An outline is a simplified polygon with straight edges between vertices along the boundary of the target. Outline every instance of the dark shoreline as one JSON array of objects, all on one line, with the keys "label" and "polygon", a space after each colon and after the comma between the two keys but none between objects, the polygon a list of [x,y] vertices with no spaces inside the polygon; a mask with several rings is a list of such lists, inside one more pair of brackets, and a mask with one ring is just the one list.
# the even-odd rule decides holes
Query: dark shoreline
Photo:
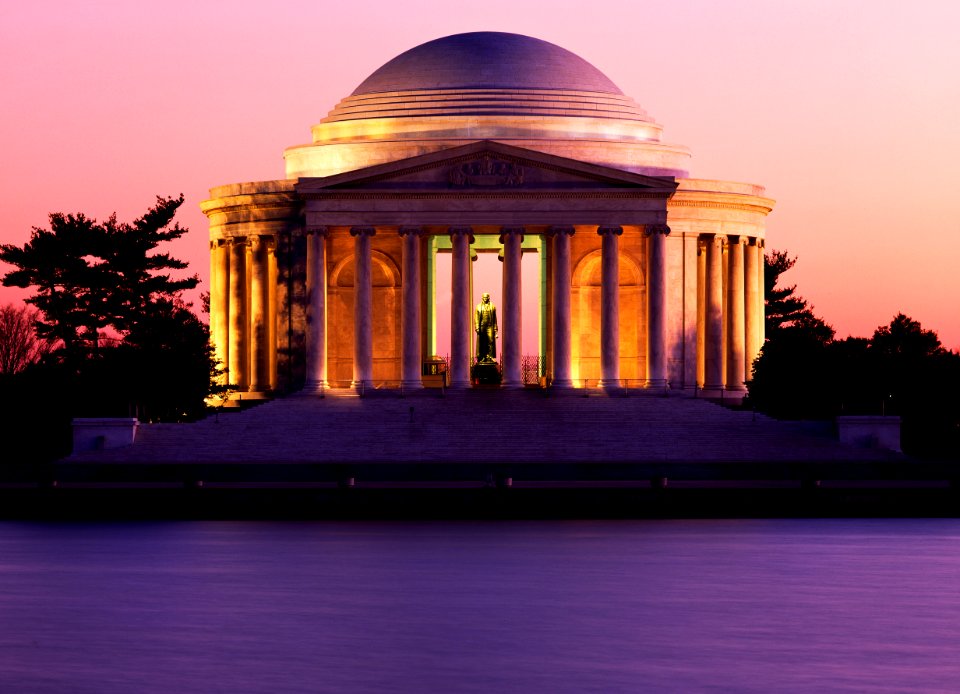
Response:
[{"label": "dark shoreline", "polygon": [[7,465],[0,480],[0,519],[277,519],[632,518],[883,517],[960,517],[960,467],[956,463],[903,460],[871,462],[523,463],[464,464],[460,463],[228,464],[134,464],[58,463],[43,466]]}]

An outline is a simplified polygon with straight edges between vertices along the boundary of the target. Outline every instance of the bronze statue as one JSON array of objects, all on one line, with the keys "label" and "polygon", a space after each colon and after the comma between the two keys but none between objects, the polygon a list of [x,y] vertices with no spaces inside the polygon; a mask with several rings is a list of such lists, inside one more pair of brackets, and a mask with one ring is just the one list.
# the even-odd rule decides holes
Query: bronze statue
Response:
[{"label": "bronze statue", "polygon": [[495,305],[491,303],[489,293],[483,293],[481,302],[477,307],[475,317],[475,330],[477,334],[477,349],[476,353],[478,363],[496,363],[496,338],[498,334],[498,325]]}]

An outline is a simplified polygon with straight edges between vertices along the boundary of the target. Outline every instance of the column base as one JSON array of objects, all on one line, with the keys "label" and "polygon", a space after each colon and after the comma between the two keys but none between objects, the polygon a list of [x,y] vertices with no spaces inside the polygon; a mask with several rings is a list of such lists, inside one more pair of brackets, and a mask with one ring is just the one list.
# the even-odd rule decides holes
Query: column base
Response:
[{"label": "column base", "polygon": [[300,392],[307,393],[322,393],[330,388],[326,381],[312,380],[307,380]]},{"label": "column base", "polygon": [[418,379],[416,380],[407,380],[401,381],[401,388],[405,390],[418,390],[424,388],[423,382]]},{"label": "column base", "polygon": [[723,387],[711,386],[705,386],[698,390],[697,396],[703,398],[734,403],[739,403],[746,397],[747,393],[746,389],[732,389]]},{"label": "column base", "polygon": [[351,388],[355,389],[356,391],[361,392],[368,389],[373,389],[373,380],[362,380],[360,381],[351,381]]},{"label": "column base", "polygon": [[553,380],[550,385],[550,389],[565,390],[573,389],[574,387],[572,380],[568,379],[564,379],[562,380]]},{"label": "column base", "polygon": [[665,379],[647,379],[645,384],[645,388],[649,389],[653,389],[666,390],[668,387],[668,381]]}]

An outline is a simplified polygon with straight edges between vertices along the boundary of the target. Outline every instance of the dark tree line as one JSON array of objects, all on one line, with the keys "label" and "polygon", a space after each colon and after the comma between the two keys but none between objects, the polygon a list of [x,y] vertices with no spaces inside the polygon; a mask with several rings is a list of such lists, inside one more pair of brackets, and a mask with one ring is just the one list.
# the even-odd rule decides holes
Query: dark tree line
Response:
[{"label": "dark tree line", "polygon": [[934,331],[924,329],[920,323],[899,312],[887,326],[879,326],[870,338],[852,337],[836,340],[833,328],[816,315],[808,302],[796,293],[796,286],[780,286],[780,277],[796,263],[787,253],[775,251],[766,257],[766,342],[754,366],[747,404],[776,418],[823,419],[854,414],[899,415],[902,419],[902,446],[905,452],[919,456],[960,459],[960,403],[956,394],[960,388],[960,354],[944,349]]},{"label": "dark tree line", "polygon": [[33,293],[26,301],[37,310],[33,316],[36,343],[47,346],[47,353],[15,372],[0,375],[5,440],[21,441],[20,459],[49,459],[69,453],[69,419],[80,416],[136,416],[145,421],[183,421],[201,416],[205,411],[204,399],[217,390],[216,379],[219,373],[209,342],[208,330],[181,297],[184,291],[198,286],[198,276],[182,276],[187,264],[156,248],[183,235],[187,231],[172,220],[184,199],[180,198],[160,198],[145,214],[131,223],[120,223],[114,215],[101,223],[82,215],[50,214],[48,228],[34,228],[26,245],[0,245],[0,259],[14,267],[3,277],[3,285],[30,289]]}]

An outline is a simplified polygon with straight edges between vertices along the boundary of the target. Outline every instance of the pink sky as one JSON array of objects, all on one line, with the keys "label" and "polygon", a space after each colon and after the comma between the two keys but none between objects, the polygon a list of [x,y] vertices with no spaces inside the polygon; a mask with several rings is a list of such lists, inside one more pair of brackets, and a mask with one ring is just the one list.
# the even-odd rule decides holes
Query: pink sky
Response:
[{"label": "pink sky", "polygon": [[[186,195],[179,221],[192,232],[172,249],[207,281],[207,227],[198,205],[213,185],[284,177],[282,149],[309,140],[309,129],[371,72],[398,53],[427,40],[463,31],[494,30],[528,34],[563,46],[594,64],[665,126],[664,140],[692,148],[691,176],[761,183],[778,203],[768,222],[768,248],[787,249],[800,259],[788,278],[840,335],[868,335],[900,310],[938,332],[946,346],[960,349],[960,67],[960,2],[875,0],[707,0],[646,3],[633,0],[588,2],[489,0],[479,3],[418,0],[390,4],[374,0],[290,2],[171,0],[163,3],[34,1],[3,3],[0,9],[0,142],[0,240],[21,245],[52,210],[133,219],[153,203],[155,195]],[[0,302],[22,296],[0,288]]]}]

